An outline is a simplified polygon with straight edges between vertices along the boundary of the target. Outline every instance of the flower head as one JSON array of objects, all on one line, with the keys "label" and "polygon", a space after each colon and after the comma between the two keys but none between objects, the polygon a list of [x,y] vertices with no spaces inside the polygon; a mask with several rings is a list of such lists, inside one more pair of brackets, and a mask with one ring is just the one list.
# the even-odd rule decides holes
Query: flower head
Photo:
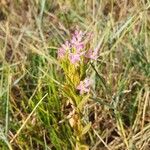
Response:
[{"label": "flower head", "polygon": [[[94,49],[85,50],[85,46],[86,47],[84,42],[87,42],[83,40],[83,35],[84,35],[82,31],[76,30],[73,35],[71,40],[70,41],[66,41],[65,44],[62,44],[61,48],[58,49],[58,58],[62,60],[66,55],[67,59],[68,61],[69,59],[70,63],[77,65],[75,66],[79,66],[80,61],[85,58],[88,58],[84,60],[87,62],[91,60],[96,60],[98,57],[98,48],[97,48],[93,50]],[[90,34],[88,36],[87,34],[88,41],[91,37],[91,34]]]}]

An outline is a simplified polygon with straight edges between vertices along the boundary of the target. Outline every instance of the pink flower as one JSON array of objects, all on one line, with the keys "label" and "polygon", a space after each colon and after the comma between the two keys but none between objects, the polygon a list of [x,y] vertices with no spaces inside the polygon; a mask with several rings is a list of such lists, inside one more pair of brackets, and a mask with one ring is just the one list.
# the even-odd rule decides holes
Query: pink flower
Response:
[{"label": "pink flower", "polygon": [[70,49],[70,47],[71,47],[69,42],[67,41],[64,43],[66,44],[62,44],[61,48],[58,49],[58,58],[62,59],[66,54],[66,51]]},{"label": "pink flower", "polygon": [[83,35],[82,31],[80,31],[76,30],[71,40],[72,47],[75,48],[79,53],[84,47],[84,45],[82,41]]},{"label": "pink flower", "polygon": [[58,51],[58,58],[62,59],[65,55],[66,54],[66,50],[62,48],[59,48]]},{"label": "pink flower", "polygon": [[80,54],[76,53],[77,54],[71,53],[70,52],[69,56],[71,63],[74,64],[78,63],[80,60]]},{"label": "pink flower", "polygon": [[96,49],[98,48],[94,49],[94,52],[92,49],[88,50],[86,54],[85,53],[85,57],[89,58],[93,60],[96,60],[98,57],[98,49]]},{"label": "pink flower", "polygon": [[[63,58],[65,57],[63,56],[68,56],[68,58],[72,64],[76,64],[81,60],[81,56],[83,56],[87,58],[89,58],[84,61],[87,62],[90,60],[88,59],[95,60],[98,58],[98,48],[93,49],[95,50],[90,49],[86,51],[84,49],[85,47],[83,39],[83,32],[78,30],[77,29],[74,33],[72,38],[70,42],[68,41],[66,41],[64,45],[63,43],[60,49],[59,47],[58,54],[58,58],[62,59]],[[89,39],[93,36],[90,34],[86,36],[88,36],[88,40]]]},{"label": "pink flower", "polygon": [[85,87],[89,87],[91,83],[91,80],[89,78],[85,78],[84,81]]},{"label": "pink flower", "polygon": [[84,52],[77,52],[75,53],[71,53],[69,54],[69,58],[72,64],[76,64],[76,63],[80,62],[81,58],[81,56],[82,56],[86,53]]},{"label": "pink flower", "polygon": [[77,87],[77,88],[80,92],[80,94],[89,93],[90,91],[91,80],[89,78],[85,78],[82,82],[81,80],[79,84]]},{"label": "pink flower", "polygon": [[66,41],[65,44],[62,45],[62,48],[66,50],[69,50],[71,47],[70,43],[68,42],[70,41]]},{"label": "pink flower", "polygon": [[76,30],[74,33],[74,36],[77,40],[78,41],[80,42],[82,40],[83,36],[83,32],[81,31]]},{"label": "pink flower", "polygon": [[74,44],[74,48],[75,48],[77,53],[80,53],[83,48],[84,48],[84,44],[83,43],[79,43],[75,45]]}]

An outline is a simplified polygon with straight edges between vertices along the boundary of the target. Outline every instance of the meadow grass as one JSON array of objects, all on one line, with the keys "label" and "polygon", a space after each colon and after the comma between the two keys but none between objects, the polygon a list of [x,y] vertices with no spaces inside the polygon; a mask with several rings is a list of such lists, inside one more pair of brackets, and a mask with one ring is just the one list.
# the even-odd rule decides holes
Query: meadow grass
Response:
[{"label": "meadow grass", "polygon": [[71,106],[67,104],[67,99],[63,97],[63,88],[64,76],[57,57],[57,51],[61,44],[65,42],[69,38],[76,28],[78,28],[85,32],[89,32],[94,35],[90,43],[92,47],[99,46],[100,51],[99,58],[94,63],[90,63],[88,69],[88,74],[94,81],[92,88],[92,95],[84,106],[82,114],[80,114],[85,125],[91,124],[84,138],[84,144],[88,146],[90,150],[150,150],[150,41],[150,0],[51,0],[26,0],[0,1],[0,2],[0,150],[78,150],[75,148],[76,138],[73,129],[70,124],[68,116],[73,111]]}]

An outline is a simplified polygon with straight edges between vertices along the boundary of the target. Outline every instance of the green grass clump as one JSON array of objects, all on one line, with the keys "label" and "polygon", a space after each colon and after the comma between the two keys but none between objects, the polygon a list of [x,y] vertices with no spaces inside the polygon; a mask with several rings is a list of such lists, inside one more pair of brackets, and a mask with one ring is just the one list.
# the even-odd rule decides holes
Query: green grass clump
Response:
[{"label": "green grass clump", "polygon": [[31,0],[22,0],[6,1],[0,1],[0,150],[71,150],[78,149],[75,147],[77,140],[74,131],[69,122],[69,117],[73,109],[69,103],[67,103],[67,98],[63,96],[63,85],[65,78],[59,62],[57,58],[57,51],[61,44],[65,42],[69,38],[76,28],[92,33],[93,37],[90,42],[91,47],[100,46],[100,52],[99,57],[96,62],[89,64],[87,74],[92,78],[94,82],[92,86],[92,95],[84,105],[81,115],[82,121],[85,125],[92,123],[84,137],[84,144],[88,146],[90,150],[146,150],[150,149],[150,55],[150,0],[126,0],[122,1],[118,0],[108,0],[104,1],[96,0],[55,0]]}]

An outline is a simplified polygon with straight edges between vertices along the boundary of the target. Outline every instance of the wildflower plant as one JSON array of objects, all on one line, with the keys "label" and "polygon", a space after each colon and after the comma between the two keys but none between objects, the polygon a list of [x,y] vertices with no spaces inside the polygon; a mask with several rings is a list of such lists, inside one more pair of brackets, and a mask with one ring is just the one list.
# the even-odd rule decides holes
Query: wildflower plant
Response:
[{"label": "wildflower plant", "polygon": [[77,143],[76,144],[76,149],[83,149],[83,147],[88,150],[88,146],[83,145],[83,141],[84,135],[90,128],[90,123],[85,126],[84,126],[81,120],[82,120],[81,113],[83,109],[84,104],[88,101],[89,97],[90,97],[92,80],[87,75],[88,63],[97,59],[98,57],[98,49],[92,50],[89,45],[89,41],[91,40],[89,35],[86,35],[81,31],[76,30],[72,36],[71,40],[67,41],[63,44],[61,46],[58,50],[58,59],[60,63],[65,77],[64,81],[63,96],[66,97],[69,102],[72,106],[74,110],[71,117],[69,121],[71,126],[73,127]]}]

